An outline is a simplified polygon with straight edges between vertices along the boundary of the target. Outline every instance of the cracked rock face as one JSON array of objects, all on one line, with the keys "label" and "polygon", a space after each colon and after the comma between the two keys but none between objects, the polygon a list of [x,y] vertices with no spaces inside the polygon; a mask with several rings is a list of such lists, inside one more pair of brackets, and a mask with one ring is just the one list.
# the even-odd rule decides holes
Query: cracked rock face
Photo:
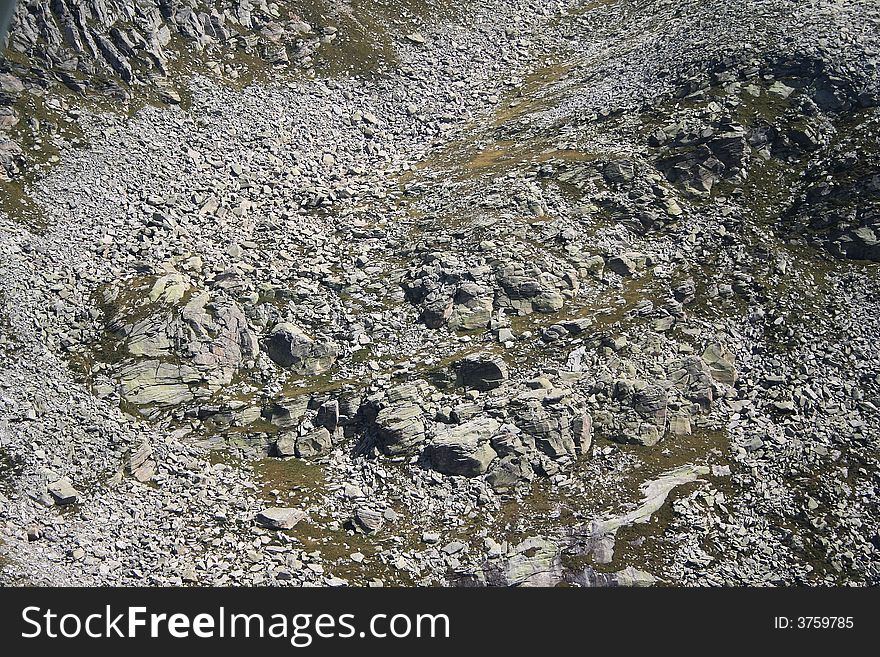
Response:
[{"label": "cracked rock face", "polygon": [[123,398],[130,403],[137,405],[175,406],[192,400],[203,390],[214,391],[230,383],[240,369],[252,367],[259,352],[257,337],[251,330],[239,304],[221,294],[191,289],[181,274],[166,274],[140,288],[150,292],[142,298],[136,290],[112,288],[104,293],[103,300],[106,310],[107,349],[120,357],[115,366]]}]

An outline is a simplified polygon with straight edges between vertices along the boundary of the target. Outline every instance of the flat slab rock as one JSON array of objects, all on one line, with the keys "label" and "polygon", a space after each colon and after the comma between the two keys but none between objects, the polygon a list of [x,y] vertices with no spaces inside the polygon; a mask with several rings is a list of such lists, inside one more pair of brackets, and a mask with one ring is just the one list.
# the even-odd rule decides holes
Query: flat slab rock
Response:
[{"label": "flat slab rock", "polygon": [[270,508],[264,510],[257,514],[256,518],[256,522],[260,525],[266,528],[276,530],[286,530],[291,529],[302,520],[306,517],[306,513],[300,509],[290,508]]},{"label": "flat slab rock", "polygon": [[72,504],[76,503],[81,495],[79,491],[75,489],[67,478],[63,478],[51,483],[47,486],[49,492],[55,500],[57,504],[61,505]]}]

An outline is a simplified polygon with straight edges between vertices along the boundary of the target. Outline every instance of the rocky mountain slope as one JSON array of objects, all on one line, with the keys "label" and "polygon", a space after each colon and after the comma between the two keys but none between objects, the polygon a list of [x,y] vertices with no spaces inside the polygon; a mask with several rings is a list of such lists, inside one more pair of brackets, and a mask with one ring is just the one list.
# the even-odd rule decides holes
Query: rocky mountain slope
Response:
[{"label": "rocky mountain slope", "polygon": [[20,4],[0,70],[0,577],[4,584],[531,585],[877,584],[880,577],[879,449],[880,441],[880,167],[880,77],[877,73],[880,9],[868,0],[456,2],[254,2],[247,0],[56,0]]}]

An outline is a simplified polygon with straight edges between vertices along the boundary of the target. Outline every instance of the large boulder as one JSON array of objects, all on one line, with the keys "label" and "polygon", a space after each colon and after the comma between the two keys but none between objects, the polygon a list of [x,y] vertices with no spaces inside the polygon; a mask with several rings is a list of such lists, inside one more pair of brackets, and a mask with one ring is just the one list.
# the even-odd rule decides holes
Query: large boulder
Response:
[{"label": "large boulder", "polygon": [[453,299],[446,297],[440,297],[428,303],[423,310],[420,316],[421,321],[429,328],[435,329],[444,326],[451,316],[453,311]]},{"label": "large boulder", "polygon": [[157,464],[153,457],[153,451],[151,446],[147,439],[143,438],[137,446],[131,453],[128,460],[127,469],[128,473],[138,481],[143,482],[149,481],[154,477]]},{"label": "large boulder", "polygon": [[221,292],[200,292],[179,272],[167,271],[161,275],[129,286],[117,285],[105,290],[103,298],[108,342],[101,347],[101,356],[113,356],[112,366],[121,385],[121,394],[126,402],[139,406],[176,406],[193,400],[205,391],[212,392],[230,383],[240,370],[252,367],[259,350],[257,339],[238,303]]},{"label": "large boulder", "polygon": [[709,409],[713,400],[713,390],[712,373],[704,360],[698,356],[687,356],[673,366],[669,376],[670,381],[685,394],[687,398],[698,404],[705,410]]},{"label": "large boulder", "polygon": [[332,451],[333,445],[332,437],[329,431],[324,427],[318,427],[310,429],[301,435],[296,431],[285,431],[280,433],[273,447],[273,456],[286,457],[294,456],[305,459],[314,458],[327,455]]},{"label": "large boulder", "polygon": [[423,458],[427,466],[444,474],[472,477],[484,474],[497,455],[489,442],[501,425],[493,418],[483,417],[458,425],[443,428],[436,433],[433,439],[424,449]]},{"label": "large boulder", "polygon": [[588,454],[592,444],[593,432],[592,416],[586,411],[575,414],[571,424],[572,435],[575,445],[577,451],[582,457]]},{"label": "large boulder", "polygon": [[298,458],[314,458],[326,455],[332,451],[333,445],[331,434],[325,427],[317,427],[298,437],[295,448],[295,453]]},{"label": "large boulder", "polygon": [[486,328],[490,322],[494,303],[492,290],[485,286],[470,282],[465,282],[458,288],[454,300],[454,304],[448,323],[450,329],[460,331],[468,331]]},{"label": "large boulder", "polygon": [[630,160],[613,160],[605,165],[602,170],[603,176],[607,182],[620,185],[621,184],[631,183],[634,179],[635,175],[635,163]]},{"label": "large boulder", "polygon": [[636,276],[642,273],[650,263],[650,258],[643,253],[631,251],[612,256],[607,262],[607,267],[617,274],[626,277]]},{"label": "large boulder", "polygon": [[621,443],[648,446],[656,445],[663,437],[666,431],[667,405],[668,398],[666,390],[658,384],[649,384],[643,381],[631,381],[622,379],[615,382],[613,390],[614,405],[603,414],[603,432],[611,439]]},{"label": "large boulder", "polygon": [[263,410],[262,415],[264,419],[280,429],[289,429],[298,427],[306,414],[310,399],[309,395],[301,395],[296,397],[280,398],[267,405]]},{"label": "large boulder", "polygon": [[23,151],[15,142],[0,135],[0,180],[10,180],[19,174],[23,169],[25,162]]},{"label": "large boulder", "polygon": [[316,424],[325,428],[331,433],[335,432],[340,422],[340,408],[338,400],[333,399],[325,402],[320,406],[317,412]]},{"label": "large boulder", "polygon": [[81,494],[78,490],[76,490],[67,478],[62,478],[49,484],[47,488],[57,505],[64,505],[73,504],[79,501]]},{"label": "large boulder", "polygon": [[283,458],[286,457],[292,457],[296,455],[296,445],[298,436],[295,431],[286,431],[279,434],[273,446],[273,450],[270,455]]},{"label": "large boulder", "polygon": [[651,420],[659,429],[665,427],[666,422],[668,397],[666,390],[657,385],[649,385],[633,393],[632,400],[632,404],[635,411],[646,420]]},{"label": "large boulder", "polygon": [[[591,433],[591,425],[580,412],[576,415],[568,408],[564,406],[556,407],[545,405],[541,399],[528,396],[522,396],[513,400],[511,406],[514,423],[523,433],[533,438],[538,450],[553,459],[557,459],[563,456],[575,456],[578,451],[582,451],[582,445],[586,443],[588,451]],[[574,428],[577,428],[579,445],[575,439]]]},{"label": "large boulder", "polygon": [[562,278],[533,266],[528,266],[517,263],[507,263],[496,269],[496,281],[500,287],[496,292],[495,306],[499,308],[510,308],[522,315],[534,312],[547,313],[554,313],[562,308],[565,300],[561,290],[572,289],[572,285]]},{"label": "large boulder", "polygon": [[528,484],[534,479],[534,470],[526,456],[509,455],[494,460],[486,475],[486,481],[497,493],[505,493],[522,485]]},{"label": "large boulder", "polygon": [[390,456],[414,455],[419,452],[426,437],[424,401],[430,394],[430,387],[426,382],[419,380],[399,384],[364,399],[357,411],[357,419],[369,429],[364,437],[368,440],[363,447],[373,444],[383,453]]},{"label": "large boulder", "polygon": [[425,425],[422,409],[417,405],[409,402],[382,408],[378,413],[375,420],[376,432],[379,448],[387,455],[393,456],[414,453],[425,440]]},{"label": "large boulder", "polygon": [[552,587],[561,583],[564,579],[565,572],[558,544],[541,537],[531,537],[512,547],[508,553],[500,558],[490,559],[483,565],[482,574],[487,586],[524,587]]},{"label": "large boulder", "polygon": [[659,443],[663,436],[663,431],[659,429],[654,423],[640,419],[637,415],[629,414],[619,419],[613,424],[613,431],[608,431],[609,438],[619,443],[640,445],[648,447],[651,447]]},{"label": "large boulder", "polygon": [[274,530],[287,530],[291,529],[302,520],[306,517],[306,513],[300,509],[292,508],[283,508],[276,507],[266,509],[258,513],[256,517],[256,522],[263,527]]},{"label": "large boulder", "polygon": [[704,351],[702,355],[703,360],[709,368],[712,379],[718,383],[728,385],[735,385],[737,378],[737,373],[734,362],[734,356],[725,348],[721,345],[716,343],[708,346]]},{"label": "large boulder", "polygon": [[167,406],[176,406],[194,399],[193,390],[203,379],[194,367],[161,362],[157,360],[147,360],[124,365],[118,371],[121,394],[127,402],[140,406],[148,405]]},{"label": "large boulder", "polygon": [[509,371],[507,365],[501,356],[493,354],[473,354],[455,363],[455,368],[458,386],[484,391],[491,390],[500,386],[509,378]]},{"label": "large boulder", "polygon": [[264,341],[264,346],[269,356],[275,363],[284,368],[293,370],[299,374],[310,375],[316,375],[328,371],[335,363],[338,353],[336,346],[329,342],[319,342],[306,335],[299,327],[291,323],[281,323],[276,325]]},{"label": "large boulder", "polygon": [[359,507],[355,510],[353,520],[355,525],[358,529],[367,534],[373,534],[381,530],[384,525],[384,517],[382,513],[376,509],[368,507]]}]

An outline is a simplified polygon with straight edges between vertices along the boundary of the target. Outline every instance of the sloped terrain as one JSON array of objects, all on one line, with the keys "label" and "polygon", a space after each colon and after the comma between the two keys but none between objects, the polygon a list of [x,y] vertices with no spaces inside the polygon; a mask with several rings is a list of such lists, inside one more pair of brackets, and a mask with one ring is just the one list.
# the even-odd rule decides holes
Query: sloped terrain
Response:
[{"label": "sloped terrain", "polygon": [[20,4],[0,74],[0,161],[4,173],[0,241],[0,509],[4,583],[540,586],[808,584],[877,584],[880,552],[877,454],[880,420],[878,147],[880,143],[879,12],[873,2],[693,1],[419,3],[59,1]]}]

